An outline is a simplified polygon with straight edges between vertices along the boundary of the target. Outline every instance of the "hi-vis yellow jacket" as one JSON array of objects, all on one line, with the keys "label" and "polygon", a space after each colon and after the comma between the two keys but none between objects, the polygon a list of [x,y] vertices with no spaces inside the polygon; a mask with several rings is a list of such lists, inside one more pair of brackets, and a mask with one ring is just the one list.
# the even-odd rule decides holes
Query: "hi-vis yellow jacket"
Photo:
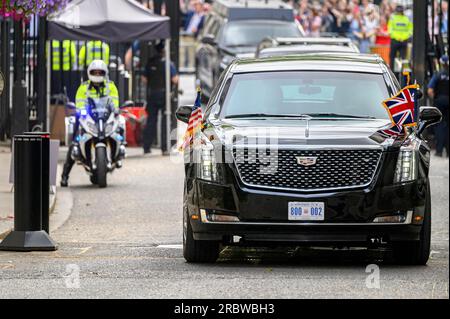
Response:
[{"label": "hi-vis yellow jacket", "polygon": [[399,14],[393,14],[390,19],[388,23],[388,31],[390,35],[391,39],[402,42],[408,40],[413,34],[413,24],[407,16]]},{"label": "hi-vis yellow jacket", "polygon": [[77,91],[76,98],[76,108],[84,108],[86,101],[89,97],[94,98],[98,98],[105,97],[109,96],[112,100],[115,107],[119,109],[119,97],[118,90],[114,82],[110,81],[106,81],[98,87],[96,88],[90,81],[86,81],[81,84]]}]

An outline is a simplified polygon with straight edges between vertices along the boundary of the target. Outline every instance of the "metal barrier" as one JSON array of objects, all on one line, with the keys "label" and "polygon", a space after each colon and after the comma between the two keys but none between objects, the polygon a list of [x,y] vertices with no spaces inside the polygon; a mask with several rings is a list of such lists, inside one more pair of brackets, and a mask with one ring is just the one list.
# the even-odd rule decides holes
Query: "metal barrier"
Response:
[{"label": "metal barrier", "polygon": [[34,16],[25,22],[2,18],[0,35],[1,39],[0,54],[0,67],[7,79],[4,93],[0,99],[0,140],[4,139],[29,130],[34,131],[46,129],[47,108],[46,97],[46,74],[45,49],[46,19]]},{"label": "metal barrier", "polygon": [[195,55],[196,51],[196,37],[190,34],[182,33],[180,35],[180,42],[179,47],[180,55],[180,73],[195,73],[196,67]]},{"label": "metal barrier", "polygon": [[371,47],[370,52],[374,54],[378,54],[386,63],[386,64],[390,65],[390,45],[375,45]]},{"label": "metal barrier", "polygon": [[[386,64],[390,65],[390,45],[374,45],[370,47],[370,52],[374,54],[378,54],[381,58],[382,57]],[[408,46],[406,55],[405,60],[411,61],[412,59],[412,44],[408,42]],[[402,67],[403,62],[399,59],[396,60],[400,60],[394,64],[396,69],[398,68],[398,70],[393,70],[395,72],[399,72]]]}]

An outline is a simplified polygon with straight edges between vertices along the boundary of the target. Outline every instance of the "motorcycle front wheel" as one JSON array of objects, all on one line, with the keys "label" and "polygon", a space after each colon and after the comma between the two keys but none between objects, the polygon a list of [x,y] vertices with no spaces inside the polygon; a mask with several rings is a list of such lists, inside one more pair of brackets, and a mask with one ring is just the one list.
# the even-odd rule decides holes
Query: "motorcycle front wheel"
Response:
[{"label": "motorcycle front wheel", "polygon": [[102,147],[100,147],[96,149],[96,183],[100,188],[104,188],[107,187],[107,159],[106,148]]}]

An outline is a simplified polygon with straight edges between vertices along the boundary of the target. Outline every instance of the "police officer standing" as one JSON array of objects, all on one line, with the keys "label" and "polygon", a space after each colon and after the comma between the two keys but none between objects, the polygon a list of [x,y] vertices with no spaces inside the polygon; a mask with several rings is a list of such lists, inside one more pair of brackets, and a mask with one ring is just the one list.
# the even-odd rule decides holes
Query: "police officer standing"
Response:
[{"label": "police officer standing", "polygon": [[68,40],[59,41],[54,39],[52,42],[52,60],[51,67],[52,65],[51,82],[51,94],[55,95],[63,93],[65,88],[68,90],[69,100],[73,100],[75,93],[73,87],[71,80],[70,72],[72,72],[76,69],[77,61],[77,52],[75,42]]},{"label": "police officer standing", "polygon": [[449,105],[449,57],[445,55],[441,57],[440,61],[442,70],[434,74],[428,86],[428,95],[434,99],[434,105],[443,113],[443,120],[435,127],[436,147],[436,156],[443,157],[443,149],[446,148],[447,153],[447,157],[449,157],[449,127],[448,123]]},{"label": "police officer standing", "polygon": [[391,69],[394,69],[394,63],[398,53],[401,59],[405,59],[407,51],[408,40],[412,37],[413,33],[413,25],[409,18],[404,14],[404,6],[400,5],[397,5],[394,13],[391,17],[388,23],[388,32],[391,38],[390,57],[390,65]]},{"label": "police officer standing", "polygon": [[[143,133],[143,142],[144,154],[150,154],[152,145],[155,140],[157,132],[156,128],[157,124],[158,114],[164,115],[166,108],[166,74],[165,70],[166,66],[164,44],[164,42],[161,42],[155,46],[156,55],[148,61],[143,78],[143,81],[147,83],[148,93],[147,111],[148,115],[146,126]],[[170,146],[167,146],[167,139],[166,122],[163,116],[161,123],[161,148],[163,155],[168,155],[170,154],[169,150]],[[179,79],[175,65],[171,61],[170,66],[171,85],[177,85],[179,80]]]},{"label": "police officer standing", "polygon": [[79,54],[79,63],[81,67],[85,67],[90,65],[94,60],[104,60],[105,64],[109,66],[110,54],[110,47],[107,43],[97,40],[95,41],[89,41],[81,47]]}]

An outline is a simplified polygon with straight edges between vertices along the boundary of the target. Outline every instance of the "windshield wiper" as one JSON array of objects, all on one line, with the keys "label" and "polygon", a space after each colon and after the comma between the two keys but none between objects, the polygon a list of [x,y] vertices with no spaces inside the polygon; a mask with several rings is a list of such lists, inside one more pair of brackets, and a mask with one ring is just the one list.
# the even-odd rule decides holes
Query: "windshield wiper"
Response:
[{"label": "windshield wiper", "polygon": [[242,114],[230,115],[225,117],[226,119],[241,118],[265,118],[263,117],[270,118],[287,118],[306,119],[311,119],[312,117],[308,114],[297,114],[299,115],[293,114],[276,114],[256,113],[250,113],[248,114]]},{"label": "windshield wiper", "polygon": [[346,118],[365,119],[376,119],[376,117],[366,116],[360,116],[344,114],[332,113],[308,113],[304,115],[307,115],[313,117],[327,117]]}]

